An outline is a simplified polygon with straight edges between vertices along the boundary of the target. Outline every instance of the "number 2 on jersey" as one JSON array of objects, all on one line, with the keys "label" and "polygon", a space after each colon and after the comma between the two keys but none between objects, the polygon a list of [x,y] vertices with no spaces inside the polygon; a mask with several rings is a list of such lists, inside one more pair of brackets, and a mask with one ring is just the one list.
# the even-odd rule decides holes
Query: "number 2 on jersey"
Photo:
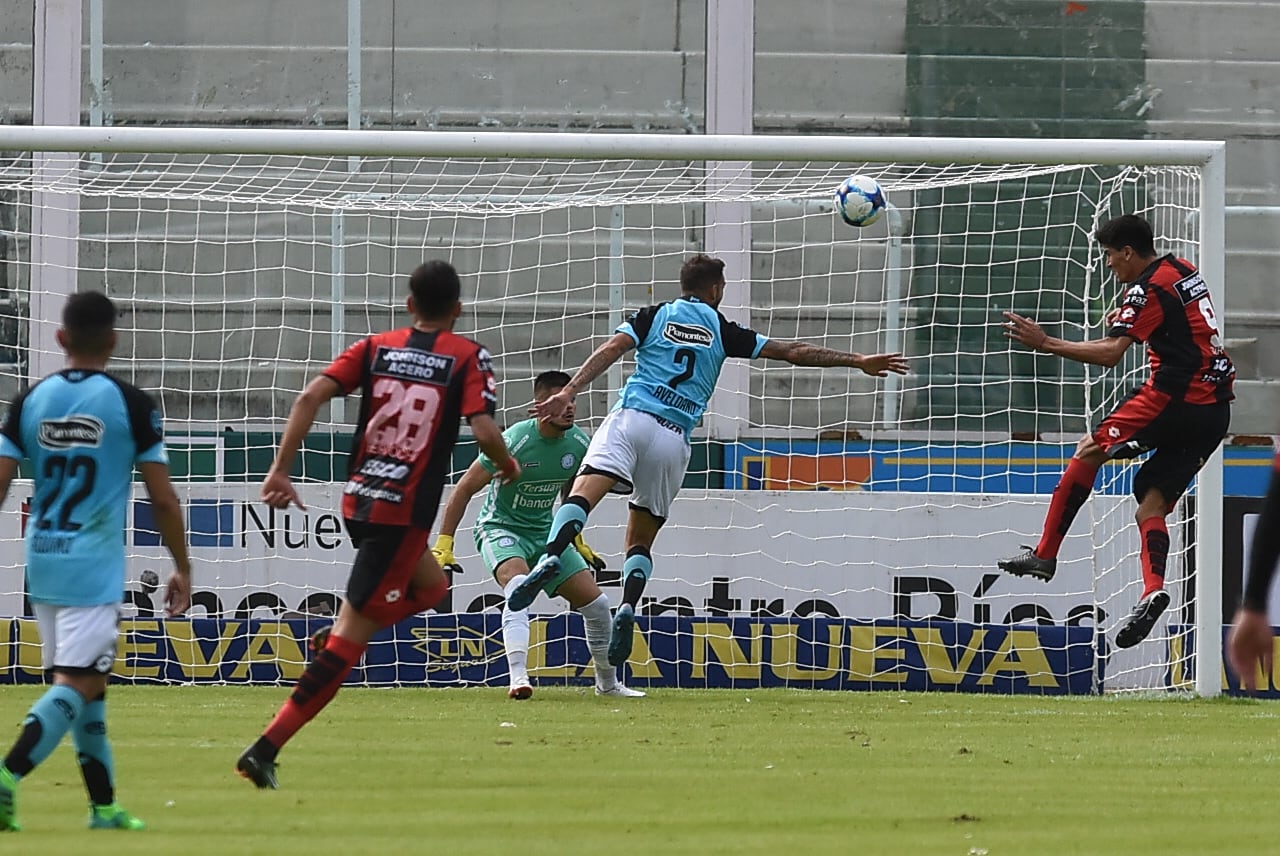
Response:
[{"label": "number 2 on jersey", "polygon": [[694,375],[697,354],[695,350],[688,348],[680,348],[675,353],[673,361],[678,364],[683,364],[684,368],[680,373],[670,379],[667,384],[673,391],[682,383],[689,380]]}]

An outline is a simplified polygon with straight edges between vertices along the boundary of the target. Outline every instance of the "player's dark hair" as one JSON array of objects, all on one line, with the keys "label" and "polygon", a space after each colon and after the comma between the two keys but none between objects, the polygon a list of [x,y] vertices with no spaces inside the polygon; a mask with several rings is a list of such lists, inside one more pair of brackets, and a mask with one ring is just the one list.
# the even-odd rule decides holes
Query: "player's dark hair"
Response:
[{"label": "player's dark hair", "polygon": [[62,326],[66,333],[66,348],[74,353],[94,355],[110,350],[117,312],[114,303],[103,293],[96,291],[86,291],[71,295],[65,303],[62,315]]},{"label": "player's dark hair", "polygon": [[680,270],[680,280],[682,291],[686,293],[703,294],[709,292],[711,288],[723,282],[724,276],[723,272],[725,264],[722,260],[703,254],[696,254],[685,261]]},{"label": "player's dark hair", "polygon": [[553,370],[543,372],[535,377],[534,382],[534,392],[535,396],[543,392],[564,387],[568,384],[571,379],[570,375],[562,371]]},{"label": "player's dark hair", "polygon": [[414,299],[418,315],[425,320],[434,320],[449,317],[461,294],[461,285],[456,269],[449,263],[442,260],[432,260],[422,264],[413,271],[410,277],[410,290]]},{"label": "player's dark hair", "polygon": [[1120,250],[1127,246],[1132,248],[1140,257],[1149,257],[1155,255],[1153,230],[1148,221],[1138,215],[1126,214],[1107,221],[1096,230],[1094,238],[1101,246],[1114,250]]}]

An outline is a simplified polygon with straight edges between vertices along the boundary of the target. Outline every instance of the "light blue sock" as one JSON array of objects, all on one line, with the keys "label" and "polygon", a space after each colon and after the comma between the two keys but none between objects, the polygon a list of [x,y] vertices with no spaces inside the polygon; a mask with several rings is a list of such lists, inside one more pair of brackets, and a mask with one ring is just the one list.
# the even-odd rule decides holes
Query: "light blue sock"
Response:
[{"label": "light blue sock", "polygon": [[550,531],[553,535],[551,542],[547,545],[546,552],[551,555],[558,557],[563,553],[582,530],[587,520],[587,511],[575,501],[568,501],[561,504],[554,517]]},{"label": "light blue sock", "polygon": [[101,697],[87,703],[73,725],[73,736],[84,781],[91,803],[95,805],[109,805],[114,802],[114,768],[112,748],[107,735],[105,698]]},{"label": "light blue sock", "polygon": [[48,757],[58,745],[85,707],[85,700],[79,692],[68,686],[59,684],[52,687],[34,704],[23,723],[24,729],[6,761],[9,769],[18,778],[25,776]]},{"label": "light blue sock", "polygon": [[637,608],[645,586],[652,573],[653,565],[651,557],[646,550],[642,552],[634,552],[627,556],[623,565],[623,602]]},{"label": "light blue sock", "polygon": [[653,565],[651,557],[646,555],[636,554],[627,557],[624,562],[623,567],[623,574],[624,580],[634,574],[638,574],[647,582],[652,573]]}]

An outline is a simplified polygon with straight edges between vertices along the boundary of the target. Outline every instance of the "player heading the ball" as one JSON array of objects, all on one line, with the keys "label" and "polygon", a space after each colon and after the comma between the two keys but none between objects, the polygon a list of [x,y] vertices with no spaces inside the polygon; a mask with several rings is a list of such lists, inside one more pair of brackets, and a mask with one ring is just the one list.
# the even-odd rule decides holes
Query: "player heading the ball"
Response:
[{"label": "player heading the ball", "polygon": [[615,335],[595,351],[562,390],[536,405],[538,417],[560,418],[572,405],[576,395],[633,347],[637,349],[635,370],[623,388],[617,404],[593,437],[571,494],[556,513],[545,553],[523,583],[510,592],[508,606],[515,610],[527,608],[547,579],[559,573],[560,557],[583,528],[590,511],[610,492],[630,494],[630,514],[626,532],[623,601],[614,615],[608,661],[619,668],[626,662],[632,649],[635,611],[653,568],[651,548],[683,480],[690,455],[690,436],[715,389],[724,362],[728,357],[779,359],[798,366],[853,367],[876,377],[907,372],[907,363],[899,353],[864,356],[805,343],[773,340],[727,319],[717,310],[725,291],[724,261],[700,254],[687,259],[680,271],[681,296],[673,301],[640,309],[616,329]]},{"label": "player heading the ball", "polygon": [[1133,342],[1146,342],[1150,369],[1148,380],[1123,400],[1090,434],[1082,438],[1052,498],[1039,545],[997,563],[1002,571],[1047,581],[1053,578],[1060,546],[1078,511],[1091,493],[1098,470],[1106,460],[1133,458],[1152,451],[1134,477],[1133,492],[1139,504],[1135,517],[1140,531],[1143,594],[1116,634],[1115,644],[1126,649],[1146,639],[1171,600],[1163,585],[1170,542],[1165,518],[1228,431],[1235,369],[1224,348],[1207,285],[1191,262],[1169,254],[1157,256],[1152,228],[1144,218],[1129,213],[1100,225],[1094,236],[1118,282],[1128,286],[1118,307],[1108,315],[1109,331],[1100,341],[1070,342],[1050,336],[1034,320],[1006,311],[1005,336],[1033,349],[1083,363],[1115,367]]}]

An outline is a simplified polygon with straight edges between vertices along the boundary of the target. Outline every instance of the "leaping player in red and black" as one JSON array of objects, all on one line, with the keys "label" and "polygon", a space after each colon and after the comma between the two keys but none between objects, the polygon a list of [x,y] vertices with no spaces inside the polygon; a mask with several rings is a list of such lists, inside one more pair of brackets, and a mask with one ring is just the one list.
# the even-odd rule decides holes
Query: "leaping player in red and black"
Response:
[{"label": "leaping player in red and black", "polygon": [[448,579],[429,549],[429,537],[458,435],[460,418],[466,417],[482,451],[498,465],[498,477],[512,481],[520,474],[495,421],[496,385],[489,353],[480,345],[451,331],[462,310],[460,280],[451,264],[433,260],[418,267],[410,276],[407,307],[414,320],[412,326],[367,337],[346,350],[300,394],[291,408],[279,451],[262,486],[262,500],[273,508],[304,507],[289,476],[294,459],[321,406],[335,396],[361,391],[361,402],[343,501],[343,515],[356,551],[346,593],[330,634],[263,735],[238,758],[237,771],[260,788],[277,788],[276,756],[285,743],[330,702],[376,632],[440,603],[448,591]]},{"label": "leaping player in red and black", "polygon": [[1076,514],[1091,493],[1098,470],[1106,460],[1128,458],[1154,451],[1135,474],[1136,520],[1140,529],[1143,595],[1117,633],[1115,644],[1124,649],[1144,641],[1171,600],[1163,585],[1170,542],[1165,518],[1228,431],[1235,369],[1223,345],[1207,284],[1192,264],[1171,254],[1156,256],[1152,227],[1142,216],[1124,215],[1102,225],[1094,235],[1118,281],[1130,285],[1120,306],[1109,315],[1110,329],[1101,341],[1070,342],[1048,336],[1034,320],[1006,311],[1005,335],[1033,349],[1080,362],[1114,367],[1132,342],[1146,342],[1151,372],[1145,384],[1131,393],[1080,443],[1054,493],[1039,545],[998,563],[1001,571],[1048,581],[1054,576],[1059,548]]}]

